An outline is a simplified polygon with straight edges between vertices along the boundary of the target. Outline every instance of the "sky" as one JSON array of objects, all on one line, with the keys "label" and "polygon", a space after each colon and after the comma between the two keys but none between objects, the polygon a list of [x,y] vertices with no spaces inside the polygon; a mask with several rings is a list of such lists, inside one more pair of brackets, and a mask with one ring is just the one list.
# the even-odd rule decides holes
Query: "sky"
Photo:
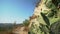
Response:
[{"label": "sky", "polygon": [[28,19],[31,15],[32,17],[32,13],[33,14],[36,3],[37,0],[0,0],[0,23],[14,23],[15,20],[17,24],[18,23],[22,23],[25,19]]}]

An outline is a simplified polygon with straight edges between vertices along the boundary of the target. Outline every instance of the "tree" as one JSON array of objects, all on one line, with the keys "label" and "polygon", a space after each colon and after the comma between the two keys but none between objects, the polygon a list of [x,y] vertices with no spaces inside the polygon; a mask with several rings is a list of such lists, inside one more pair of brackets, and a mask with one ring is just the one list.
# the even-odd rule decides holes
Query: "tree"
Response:
[{"label": "tree", "polygon": [[25,21],[23,21],[23,25],[26,26],[30,25],[29,24],[29,20],[25,19]]}]

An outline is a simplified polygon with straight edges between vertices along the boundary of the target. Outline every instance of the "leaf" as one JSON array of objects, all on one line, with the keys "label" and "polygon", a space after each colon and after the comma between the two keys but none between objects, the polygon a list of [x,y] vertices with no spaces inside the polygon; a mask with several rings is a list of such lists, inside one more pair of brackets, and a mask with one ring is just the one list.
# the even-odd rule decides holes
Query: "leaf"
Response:
[{"label": "leaf", "polygon": [[50,25],[49,18],[48,20],[47,16],[45,16],[42,12],[41,15],[43,18],[43,19],[47,25]]}]

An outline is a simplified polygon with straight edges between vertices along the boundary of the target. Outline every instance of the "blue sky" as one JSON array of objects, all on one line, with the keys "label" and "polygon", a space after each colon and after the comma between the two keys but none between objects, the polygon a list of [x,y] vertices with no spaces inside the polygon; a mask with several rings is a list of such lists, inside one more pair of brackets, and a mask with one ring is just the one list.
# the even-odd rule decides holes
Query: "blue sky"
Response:
[{"label": "blue sky", "polygon": [[36,0],[0,0],[0,23],[13,23],[15,21],[18,23],[23,23],[21,22],[28,18],[32,15],[35,7],[35,4]]}]

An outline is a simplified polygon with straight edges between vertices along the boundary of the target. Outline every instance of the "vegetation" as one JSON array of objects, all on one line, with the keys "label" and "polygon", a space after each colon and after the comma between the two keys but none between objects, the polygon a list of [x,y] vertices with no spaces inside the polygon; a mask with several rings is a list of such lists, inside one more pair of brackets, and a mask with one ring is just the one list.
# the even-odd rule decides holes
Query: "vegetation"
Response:
[{"label": "vegetation", "polygon": [[[36,25],[35,22],[33,22],[29,31],[28,34],[60,34],[60,0],[44,0],[45,2],[45,6],[49,9],[51,9],[49,11],[45,10],[47,11],[43,10],[44,11],[40,13],[39,17],[36,18],[36,19],[38,22]],[[25,19],[27,20],[23,21],[22,25],[24,26],[28,26],[30,24],[29,21],[30,20]],[[6,26],[3,28],[0,27],[0,33],[3,29],[3,32],[7,27],[7,29],[11,29],[13,27],[9,26],[8,27]],[[40,2],[38,2],[36,7],[38,7]],[[16,25],[15,23],[14,25]],[[42,9],[43,9],[43,8],[42,7]],[[12,24],[12,26],[13,26],[13,25]]]},{"label": "vegetation", "polygon": [[[40,13],[39,17],[37,17],[38,24],[35,24],[35,22],[33,22],[29,32],[29,34],[60,34],[60,0],[46,0],[45,5],[46,5],[47,8],[50,9],[47,13],[43,10],[44,11]],[[44,1],[45,1],[45,0],[42,0]],[[38,4],[38,6],[39,6],[39,5]]]},{"label": "vegetation", "polygon": [[22,25],[27,26],[29,25],[29,20],[25,19],[25,21],[23,21]]}]

